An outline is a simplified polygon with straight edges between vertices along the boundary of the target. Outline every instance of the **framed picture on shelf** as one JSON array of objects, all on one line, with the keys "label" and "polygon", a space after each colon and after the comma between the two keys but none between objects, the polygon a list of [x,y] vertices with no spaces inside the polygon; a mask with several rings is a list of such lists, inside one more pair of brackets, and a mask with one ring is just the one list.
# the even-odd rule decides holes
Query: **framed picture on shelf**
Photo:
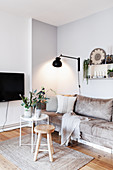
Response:
[{"label": "framed picture on shelf", "polygon": [[108,64],[113,63],[113,55],[106,55],[106,64]]},{"label": "framed picture on shelf", "polygon": [[103,49],[99,48],[97,48],[93,50],[90,55],[90,64],[92,65],[105,64],[106,53]]}]

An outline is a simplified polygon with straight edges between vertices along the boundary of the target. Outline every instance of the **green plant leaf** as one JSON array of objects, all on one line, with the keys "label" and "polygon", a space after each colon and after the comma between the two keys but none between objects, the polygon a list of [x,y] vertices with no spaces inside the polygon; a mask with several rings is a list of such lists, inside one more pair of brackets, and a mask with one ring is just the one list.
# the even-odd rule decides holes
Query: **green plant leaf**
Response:
[{"label": "green plant leaf", "polygon": [[86,78],[87,82],[88,85],[88,80],[89,76],[88,78],[88,72],[90,61],[90,59],[86,59],[85,61],[84,59],[83,66],[83,78]]}]

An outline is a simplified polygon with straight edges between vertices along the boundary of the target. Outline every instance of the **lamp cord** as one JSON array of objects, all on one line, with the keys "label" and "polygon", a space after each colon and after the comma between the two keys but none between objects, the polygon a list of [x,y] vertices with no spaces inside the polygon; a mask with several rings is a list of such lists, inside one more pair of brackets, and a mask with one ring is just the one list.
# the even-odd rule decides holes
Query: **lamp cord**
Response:
[{"label": "lamp cord", "polygon": [[8,112],[9,102],[7,102],[6,112],[5,121],[2,127],[3,132],[4,131],[4,127],[7,121]]},{"label": "lamp cord", "polygon": [[81,94],[81,90],[80,81],[79,70],[78,72],[78,82],[79,92],[79,96]]}]

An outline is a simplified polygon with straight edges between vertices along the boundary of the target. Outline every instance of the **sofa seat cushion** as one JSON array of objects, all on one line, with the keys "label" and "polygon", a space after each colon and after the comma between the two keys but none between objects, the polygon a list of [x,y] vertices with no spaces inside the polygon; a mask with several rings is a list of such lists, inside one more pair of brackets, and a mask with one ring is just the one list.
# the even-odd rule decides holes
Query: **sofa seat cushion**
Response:
[{"label": "sofa seat cushion", "polygon": [[49,122],[53,124],[61,126],[62,120],[63,113],[62,115],[61,113],[59,114],[55,112],[50,112],[44,111],[43,113],[48,115],[49,117]]},{"label": "sofa seat cushion", "polygon": [[103,119],[109,121],[111,121],[113,112],[113,99],[100,99],[88,97],[78,95],[77,98],[77,100],[75,104],[75,108],[74,112],[75,112],[80,115],[88,116],[90,117]]},{"label": "sofa seat cushion", "polygon": [[102,146],[112,149],[113,149],[113,140],[105,139],[100,137],[96,137],[85,133],[82,134],[82,139],[88,142],[96,144]]},{"label": "sofa seat cushion", "polygon": [[87,134],[92,135],[92,127],[94,127],[94,126],[103,122],[107,122],[105,120],[95,119],[91,119],[88,121],[84,121],[80,123],[80,130],[82,133],[86,133]]},{"label": "sofa seat cushion", "polygon": [[113,122],[103,121],[105,120],[94,119],[90,119],[92,120],[81,122],[80,125],[80,131],[83,133],[91,135],[96,137],[103,138],[109,140],[113,140]]},{"label": "sofa seat cushion", "polygon": [[113,122],[106,122],[104,123],[103,121],[103,123],[95,125],[96,126],[92,127],[92,132],[93,136],[104,138],[110,140],[112,140],[113,142]]}]

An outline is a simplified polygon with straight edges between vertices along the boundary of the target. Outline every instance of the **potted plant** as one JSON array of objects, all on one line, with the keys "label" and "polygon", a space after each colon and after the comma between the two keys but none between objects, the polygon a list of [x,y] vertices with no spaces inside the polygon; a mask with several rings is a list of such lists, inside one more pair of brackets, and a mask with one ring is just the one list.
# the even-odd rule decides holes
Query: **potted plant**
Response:
[{"label": "potted plant", "polygon": [[33,109],[34,111],[36,107],[36,112],[35,116],[38,117],[40,117],[42,105],[46,103],[47,103],[47,99],[49,98],[45,97],[45,89],[43,86],[39,92],[37,92],[37,88],[35,91],[31,92],[31,91],[29,92],[30,96],[29,98],[24,96],[22,96],[20,95],[21,98],[23,102],[21,105],[24,106],[24,116],[27,117],[31,117],[33,112],[34,112]]},{"label": "potted plant", "polygon": [[113,69],[108,69],[107,73],[108,75],[108,77],[113,77]]},{"label": "potted plant", "polygon": [[31,96],[30,99],[30,101],[28,97],[22,96],[20,95],[21,98],[23,102],[21,105],[22,106],[24,106],[24,116],[27,117],[31,117],[32,115],[31,102],[32,104],[31,100]]},{"label": "potted plant", "polygon": [[35,107],[35,100],[36,96],[35,98],[36,89],[34,92],[29,91],[31,92],[29,92],[30,96],[29,98],[21,95],[20,96],[23,102],[21,105],[22,106],[24,106],[24,116],[27,117],[31,117],[33,112],[35,111],[33,111]]},{"label": "potted plant", "polygon": [[88,85],[89,74],[88,76],[88,73],[90,61],[90,59],[85,59],[83,63],[83,77],[86,78],[87,82]]},{"label": "potted plant", "polygon": [[43,86],[39,92],[36,91],[38,90],[35,90],[35,97],[33,101],[33,106],[37,107],[36,108],[36,112],[35,116],[38,117],[40,117],[41,113],[42,105],[46,103],[47,103],[48,98],[45,96],[45,89]]}]

